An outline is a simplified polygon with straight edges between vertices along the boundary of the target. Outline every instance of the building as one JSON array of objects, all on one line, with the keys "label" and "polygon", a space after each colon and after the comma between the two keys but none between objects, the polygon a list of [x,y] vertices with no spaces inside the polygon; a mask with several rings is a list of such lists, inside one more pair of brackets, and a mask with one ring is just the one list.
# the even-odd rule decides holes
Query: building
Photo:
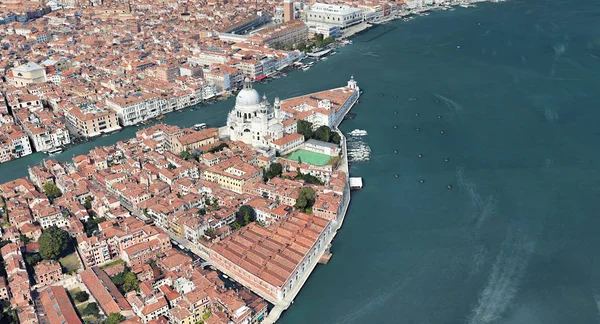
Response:
[{"label": "building", "polygon": [[295,19],[295,15],[294,4],[293,0],[284,0],[283,10],[284,16],[284,22],[288,22],[293,20]]},{"label": "building", "polygon": [[64,217],[60,209],[54,205],[48,206],[37,206],[32,210],[34,218],[41,226],[43,230],[52,226],[56,226],[60,228],[68,226],[68,218]]},{"label": "building", "polygon": [[35,277],[37,284],[43,287],[51,284],[58,281],[62,280],[63,277],[61,265],[56,261],[48,260],[44,260],[39,263],[34,267]]},{"label": "building", "polygon": [[197,131],[186,129],[183,133],[178,135],[171,138],[171,151],[176,154],[179,154],[184,151],[188,151],[193,152],[193,151],[209,145],[211,145],[217,142],[219,138],[217,128],[208,128],[208,129]]},{"label": "building", "polygon": [[212,265],[223,270],[226,274],[262,297],[274,303],[283,300],[301,281],[301,277],[309,273],[326,248],[326,244],[332,233],[331,221],[297,211],[282,220],[266,228],[253,223],[239,230],[214,246],[210,253]]},{"label": "building", "polygon": [[12,123],[8,123],[0,125],[0,163],[32,154],[32,148],[28,136],[19,125]]},{"label": "building", "polygon": [[106,240],[94,236],[87,238],[85,234],[77,236],[77,248],[81,256],[82,260],[86,267],[100,266],[110,261],[111,261],[111,257],[108,245]]},{"label": "building", "polygon": [[65,111],[65,118],[68,126],[80,136],[89,137],[93,137],[98,136],[104,133],[109,133],[120,129],[116,112],[107,108],[103,109],[98,106],[94,107],[84,107],[82,108],[74,106]]},{"label": "building", "polygon": [[332,143],[325,142],[311,139],[304,143],[303,149],[309,151],[313,152],[327,155],[332,156],[337,156],[341,153],[340,150],[339,145]]},{"label": "building", "polygon": [[263,44],[266,44],[272,47],[276,45],[282,47],[285,45],[292,45],[308,40],[308,27],[302,20],[294,20],[282,24],[263,29],[257,32],[256,36],[260,37]]},{"label": "building", "polygon": [[0,301],[5,301],[10,299],[8,288],[5,277],[1,276],[0,277]]},{"label": "building", "polygon": [[272,146],[281,154],[279,155],[285,155],[301,147],[304,142],[304,136],[300,134],[296,133],[287,134],[281,138],[276,140],[272,142]]},{"label": "building", "polygon": [[112,282],[110,278],[103,270],[98,267],[91,267],[80,273],[81,279],[100,308],[105,315],[112,313],[120,313],[126,317],[133,315],[132,309],[127,301]]},{"label": "building", "polygon": [[241,141],[255,147],[268,147],[271,141],[283,137],[282,117],[278,106],[272,107],[265,97],[261,100],[260,96],[257,91],[253,89],[250,80],[246,77],[244,88],[237,94],[235,107],[228,115],[226,131],[232,141]]},{"label": "building", "polygon": [[209,181],[218,183],[221,187],[238,193],[242,193],[242,186],[248,181],[261,176],[261,169],[242,161],[239,157],[234,157],[206,169],[203,176]]},{"label": "building", "polygon": [[33,62],[29,62],[12,69],[13,76],[12,79],[14,86],[25,86],[31,84],[43,83],[47,81],[46,77],[46,73],[45,68]]},{"label": "building", "polygon": [[43,290],[40,294],[40,301],[44,308],[47,317],[50,323],[73,324],[80,324],[82,323],[73,307],[65,290],[62,286],[51,286]]},{"label": "building", "polygon": [[363,18],[362,10],[347,6],[320,3],[316,3],[306,12],[306,23],[310,26],[326,25],[331,26],[338,26],[342,29],[355,25],[361,22]]}]

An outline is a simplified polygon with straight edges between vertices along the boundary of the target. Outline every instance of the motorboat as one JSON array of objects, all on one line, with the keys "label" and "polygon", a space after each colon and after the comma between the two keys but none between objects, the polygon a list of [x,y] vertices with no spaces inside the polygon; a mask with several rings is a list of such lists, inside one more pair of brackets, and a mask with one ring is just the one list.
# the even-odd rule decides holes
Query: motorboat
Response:
[{"label": "motorboat", "polygon": [[194,126],[194,130],[198,130],[197,131],[206,129],[207,128],[207,124],[205,123],[198,123],[200,124],[195,124]]}]

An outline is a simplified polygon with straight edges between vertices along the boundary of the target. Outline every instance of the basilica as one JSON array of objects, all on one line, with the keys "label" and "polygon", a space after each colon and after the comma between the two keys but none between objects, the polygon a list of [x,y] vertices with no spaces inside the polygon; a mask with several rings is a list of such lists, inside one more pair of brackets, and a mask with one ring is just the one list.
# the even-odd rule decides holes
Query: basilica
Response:
[{"label": "basilica", "polygon": [[258,148],[262,147],[267,148],[273,140],[280,139],[283,135],[283,115],[279,106],[279,99],[276,98],[273,107],[263,95],[262,100],[258,92],[252,88],[251,81],[246,77],[243,89],[237,94],[235,108],[229,113],[227,121],[227,132],[231,140],[236,141],[240,141]]}]

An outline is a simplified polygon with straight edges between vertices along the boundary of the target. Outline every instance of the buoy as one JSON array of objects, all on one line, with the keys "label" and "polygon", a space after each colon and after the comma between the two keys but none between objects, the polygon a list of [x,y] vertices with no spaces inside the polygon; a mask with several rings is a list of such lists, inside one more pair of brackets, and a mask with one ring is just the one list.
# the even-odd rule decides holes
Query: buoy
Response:
[{"label": "buoy", "polygon": [[422,179],[419,180],[420,183],[424,183],[424,180]]},{"label": "buoy", "polygon": [[400,176],[397,174],[395,174],[394,177],[397,178]]},{"label": "buoy", "polygon": [[440,115],[438,115],[437,118],[440,119],[443,117]]},{"label": "buoy", "polygon": [[397,115],[399,113],[396,111],[393,113]]},{"label": "buoy", "polygon": [[394,150],[394,154],[397,154],[399,152],[396,150]]},{"label": "buoy", "polygon": [[399,127],[396,125],[394,125],[393,128],[396,129]]},{"label": "buoy", "polygon": [[444,134],[444,133],[443,129],[441,132],[440,130],[440,134]]},{"label": "buoy", "polygon": [[447,187],[448,189],[452,189],[452,185],[448,185]]},{"label": "buoy", "polygon": [[415,113],[415,116],[419,116],[420,114],[419,113]]},{"label": "buoy", "polygon": [[396,99],[399,97],[397,95],[393,97]]},{"label": "buoy", "polygon": [[422,158],[422,154],[418,154],[418,158]]},{"label": "buoy", "polygon": [[449,160],[450,159],[446,158],[445,157],[444,162],[449,162]]},{"label": "buoy", "polygon": [[416,128],[416,131],[420,131],[420,128]]}]

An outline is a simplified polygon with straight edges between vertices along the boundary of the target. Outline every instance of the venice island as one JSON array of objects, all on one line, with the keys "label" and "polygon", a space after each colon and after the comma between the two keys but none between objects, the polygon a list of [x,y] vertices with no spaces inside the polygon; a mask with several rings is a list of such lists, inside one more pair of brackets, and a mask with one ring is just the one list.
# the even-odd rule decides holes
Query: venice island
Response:
[{"label": "venice island", "polygon": [[331,241],[342,224],[350,199],[350,190],[345,138],[337,127],[361,95],[357,83],[352,77],[346,86],[285,100],[275,99],[273,103],[253,89],[250,80],[246,79],[224,126],[219,128],[188,128],[159,124],[138,131],[136,137],[105,147],[98,147],[65,163],[50,159],[29,168],[29,177],[1,184],[3,232],[1,253],[5,267],[0,283],[0,296],[10,302],[11,312],[21,323],[80,323],[84,322],[137,323],[273,323],[291,303],[317,264],[329,261]]}]

